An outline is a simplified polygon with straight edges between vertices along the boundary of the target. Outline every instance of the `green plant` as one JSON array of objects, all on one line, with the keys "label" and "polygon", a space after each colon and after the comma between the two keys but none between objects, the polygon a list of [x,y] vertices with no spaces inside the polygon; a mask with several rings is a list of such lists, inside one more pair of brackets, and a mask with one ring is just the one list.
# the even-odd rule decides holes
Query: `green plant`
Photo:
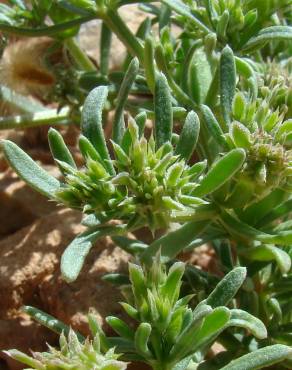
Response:
[{"label": "green plant", "polygon": [[[28,307],[24,309],[39,321],[57,332],[62,332],[60,339],[61,352],[49,347],[50,352],[41,354],[35,353],[33,359],[15,350],[7,351],[8,355],[36,369],[59,369],[68,367],[74,369],[126,369],[126,364],[118,361],[110,348],[115,345],[125,360],[134,360],[144,362],[156,370],[179,369],[185,369],[189,366],[200,369],[207,364],[203,361],[205,355],[218,336],[228,327],[239,327],[244,329],[261,340],[267,336],[267,332],[262,322],[248,313],[236,308],[227,309],[226,305],[231,301],[244,281],[246,274],[245,268],[239,267],[228,273],[206,299],[200,302],[194,309],[190,308],[189,303],[194,296],[190,295],[180,298],[180,290],[185,267],[183,263],[179,262],[174,263],[167,273],[158,255],[151,268],[146,270],[135,264],[129,264],[129,270],[130,286],[124,286],[123,290],[128,301],[121,303],[127,314],[136,322],[134,330],[119,318],[111,316],[107,317],[107,322],[119,336],[107,338],[92,315],[88,316],[93,338],[92,342],[77,335],[70,329],[51,317],[38,310]],[[275,345],[264,348],[230,361],[230,355],[225,357],[222,369],[226,370],[235,369],[255,369],[274,364],[291,355],[292,351],[287,345]],[[100,355],[100,349],[106,351],[105,356]],[[68,333],[68,342],[64,334],[64,331]]]},{"label": "green plant", "polygon": [[[2,147],[7,160],[23,180],[48,198],[84,212],[83,224],[89,228],[69,245],[62,256],[61,267],[63,277],[69,282],[77,278],[87,255],[97,239],[109,234],[114,242],[133,255],[141,266],[130,265],[130,286],[122,286],[129,281],[127,276],[106,276],[105,279],[121,285],[127,299],[124,309],[136,322],[135,331],[116,318],[108,318],[108,322],[122,338],[110,338],[103,350],[116,346],[123,359],[144,361],[155,369],[258,369],[278,361],[277,369],[292,368],[290,354],[291,338],[291,248],[292,238],[291,207],[292,165],[291,86],[289,72],[291,68],[291,0],[272,1],[198,1],[165,0],[158,3],[143,0],[138,4],[148,15],[134,35],[120,17],[118,9],[132,1],[61,0],[42,3],[35,1],[30,15],[22,1],[11,1],[12,7],[4,6],[0,28],[8,33],[25,34],[29,36],[48,35],[58,40],[70,54],[73,71],[79,76],[76,90],[81,92],[75,107],[80,118],[81,134],[78,143],[85,165],[79,169],[58,131],[51,129],[48,136],[52,154],[63,176],[61,182],[49,175],[12,142],[4,141]],[[95,18],[102,19],[101,56],[99,70],[94,66],[72,37],[77,34],[79,25]],[[207,243],[214,249],[220,270],[226,275],[222,281],[216,276],[195,267],[173,262],[179,255]],[[109,56],[112,33],[116,33],[129,51],[119,72],[109,72]],[[129,238],[127,234],[145,227],[152,232],[152,243]],[[115,111],[112,124],[112,141],[105,137],[106,113],[112,106]],[[50,111],[48,121],[35,120],[35,125],[69,118],[70,110],[67,106],[64,116]],[[208,352],[214,341],[221,343],[227,351],[209,359]],[[151,30],[157,22],[159,38]],[[147,119],[152,121],[150,129],[146,124]],[[269,336],[264,335],[264,322]],[[168,274],[165,263],[171,266]],[[181,285],[184,293],[178,293]]]}]

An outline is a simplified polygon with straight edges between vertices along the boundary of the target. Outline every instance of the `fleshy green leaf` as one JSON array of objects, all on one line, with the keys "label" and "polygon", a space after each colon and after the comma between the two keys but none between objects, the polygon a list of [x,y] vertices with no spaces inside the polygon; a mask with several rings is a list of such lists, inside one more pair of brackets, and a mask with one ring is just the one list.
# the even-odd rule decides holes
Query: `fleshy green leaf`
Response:
[{"label": "fleshy green leaf", "polygon": [[235,326],[244,328],[251,332],[253,335],[259,339],[263,339],[267,338],[267,331],[265,326],[262,321],[245,311],[238,309],[232,309],[231,311],[231,315],[230,319],[228,323],[228,326]]},{"label": "fleshy green leaf", "polygon": [[106,167],[111,174],[114,174],[113,166],[110,160],[110,156],[107,148],[102,125],[102,111],[107,99],[108,89],[106,86],[99,86],[90,92],[86,99],[84,104],[82,113],[81,126],[82,132],[89,140],[105,162]]},{"label": "fleshy green leaf", "polygon": [[199,28],[206,33],[211,33],[211,29],[210,31],[198,18],[194,16],[190,10],[187,5],[185,5],[182,1],[178,0],[162,0],[162,4],[163,3],[167,5],[179,14],[185,16],[192,25]]},{"label": "fleshy green leaf", "polygon": [[204,303],[209,305],[214,308],[216,307],[223,306],[227,305],[233,297],[234,297],[246,278],[246,267],[236,267],[225,276],[218,284],[208,297],[204,302]]},{"label": "fleshy green leaf", "polygon": [[201,105],[200,108],[201,111],[207,128],[211,135],[217,143],[225,149],[228,148],[227,143],[224,136],[224,133],[217,120],[209,107],[205,105]]},{"label": "fleshy green leaf", "polygon": [[106,321],[113,329],[118,335],[124,338],[129,340],[133,340],[135,335],[134,332],[125,322],[118,318],[113,316],[108,316],[106,319]]},{"label": "fleshy green leaf", "polygon": [[251,136],[249,130],[243,125],[239,122],[233,122],[231,125],[231,132],[232,138],[237,147],[247,149],[249,149],[251,145]]},{"label": "fleshy green leaf", "polygon": [[270,366],[286,359],[292,355],[292,349],[287,346],[279,344],[275,344],[277,345],[268,346],[260,349],[234,360],[229,364],[220,369],[222,370],[255,370]]},{"label": "fleshy green leaf", "polygon": [[127,70],[120,88],[117,99],[115,113],[113,121],[113,132],[112,136],[115,143],[120,144],[122,140],[124,133],[125,129],[124,116],[124,109],[129,93],[136,78],[139,70],[139,62],[137,58],[134,58],[131,62]]},{"label": "fleshy green leaf", "polygon": [[169,233],[153,242],[146,250],[141,257],[144,262],[152,264],[152,260],[161,248],[161,257],[163,262],[167,261],[173,258],[182,250],[186,247],[195,239],[199,236],[208,225],[208,222],[204,221],[199,222],[195,221],[187,223],[179,228],[179,229]]},{"label": "fleshy green leaf", "polygon": [[22,179],[29,185],[36,190],[41,193],[50,198],[54,198],[54,193],[59,189],[60,185],[59,181],[45,171],[32,160],[24,151],[11,141],[7,140],[3,140],[1,143],[5,156],[11,166],[19,176]]},{"label": "fleshy green leaf", "polygon": [[212,310],[210,306],[206,305],[202,305],[197,311],[189,325],[186,328],[180,335],[177,340],[170,352],[169,359],[170,361],[178,358],[182,358],[188,355],[188,353],[191,349],[192,353],[193,353],[192,349],[194,345],[195,341],[192,339],[196,336],[198,329],[201,325],[204,318],[209,315],[212,314]]},{"label": "fleshy green leaf", "polygon": [[223,50],[221,55],[220,64],[220,99],[222,112],[226,123],[229,124],[230,122],[230,117],[232,110],[232,104],[235,93],[236,83],[236,68],[234,56],[232,50],[227,45]]},{"label": "fleshy green leaf", "polygon": [[262,245],[256,247],[250,248],[243,252],[246,258],[251,259],[249,260],[264,261],[271,261],[275,260],[278,265],[279,269],[281,270],[282,274],[286,273],[290,270],[291,266],[291,259],[288,253],[272,245]]},{"label": "fleshy green leaf", "polygon": [[192,347],[192,351],[194,352],[209,344],[214,341],[217,336],[224,330],[227,325],[230,318],[230,310],[225,307],[218,307],[213,310],[213,312],[206,316],[202,325],[194,336],[193,339],[194,346]]},{"label": "fleshy green leaf", "polygon": [[156,92],[155,91],[155,70],[154,59],[155,61],[154,54],[154,42],[151,37],[147,37],[145,41],[144,54],[145,78],[146,76],[147,83],[152,93]]},{"label": "fleshy green leaf", "polygon": [[95,241],[104,236],[109,235],[119,234],[120,231],[123,230],[123,226],[121,224],[120,227],[111,226],[107,227],[91,229],[77,236],[68,246],[64,252],[61,259],[61,269],[63,278],[68,282],[72,282],[76,280],[83,266],[85,259],[93,245]]},{"label": "fleshy green leaf", "polygon": [[232,150],[217,161],[202,180],[198,187],[192,192],[192,195],[200,197],[213,192],[216,190],[229,180],[235,174],[239,171],[243,164],[245,159],[245,151],[241,148]]},{"label": "fleshy green leaf", "polygon": [[148,343],[149,337],[151,333],[151,325],[148,323],[141,323],[136,331],[135,336],[135,344],[137,351],[147,358],[147,357],[151,357],[151,353],[148,347]]},{"label": "fleshy green leaf", "polygon": [[[54,332],[60,335],[64,332],[66,336],[68,335],[70,331],[70,327],[66,325],[62,322],[50,315],[34,307],[29,306],[25,306],[21,309],[39,323],[44,326],[48,328]],[[86,339],[80,334],[81,333],[75,332],[80,342],[82,342]]]},{"label": "fleshy green leaf", "polygon": [[277,244],[286,246],[292,244],[292,230],[284,231],[280,231],[276,233],[272,234],[268,234],[254,228],[225,212],[220,215],[222,221],[224,225],[232,235],[237,237],[243,240],[249,240],[254,239],[262,242],[268,244]]},{"label": "fleshy green leaf", "polygon": [[292,38],[292,27],[288,26],[271,26],[260,31],[257,36],[256,36],[252,38],[244,45],[242,50],[243,52],[255,50],[255,49],[263,47],[266,42],[277,40],[275,41],[282,40],[291,40]]},{"label": "fleshy green leaf", "polygon": [[161,73],[156,76],[155,91],[155,102],[154,100],[155,108],[155,133],[156,145],[158,149],[165,143],[171,141],[171,138],[173,126],[173,114],[171,100],[171,96],[170,91],[166,77]]},{"label": "fleshy green leaf", "polygon": [[56,130],[52,128],[51,127],[48,133],[48,138],[51,152],[52,152],[53,157],[59,161],[65,162],[66,163],[72,167],[76,169],[76,165],[72,156],[68,148],[65,143],[61,134]]},{"label": "fleshy green leaf", "polygon": [[179,137],[179,140],[176,146],[175,154],[179,155],[186,160],[190,158],[196,146],[199,135],[200,128],[200,124],[198,116],[194,111],[190,111],[187,116],[181,133]]}]

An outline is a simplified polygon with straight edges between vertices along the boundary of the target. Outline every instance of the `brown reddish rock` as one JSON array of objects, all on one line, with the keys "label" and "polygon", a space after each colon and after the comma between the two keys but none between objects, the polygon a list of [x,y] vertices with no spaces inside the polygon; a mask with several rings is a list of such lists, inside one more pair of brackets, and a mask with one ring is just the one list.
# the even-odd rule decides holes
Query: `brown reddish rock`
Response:
[{"label": "brown reddish rock", "polygon": [[[0,175],[0,202],[1,206],[0,211],[0,237],[6,236],[16,231],[25,226],[28,226],[38,218],[49,214],[57,209],[57,204],[51,201],[28,186],[17,176],[13,170],[9,169]],[[52,167],[46,167],[50,170]]]},{"label": "brown reddish rock", "polygon": [[66,323],[78,330],[85,335],[88,335],[87,316],[89,309],[95,314],[101,324],[104,325],[104,318],[109,315],[114,315],[121,316],[123,311],[119,303],[122,299],[120,292],[111,284],[102,280],[102,276],[107,273],[122,272],[127,270],[127,263],[129,260],[129,255],[111,242],[110,238],[105,238],[96,244],[89,254],[84,265],[81,273],[75,282],[68,284],[62,278],[59,270],[57,270],[50,276],[45,279],[40,286],[40,298],[46,310]]},{"label": "brown reddish rock", "polygon": [[62,252],[74,237],[78,233],[85,229],[80,225],[81,215],[79,212],[70,210],[61,210],[40,219],[31,225],[20,230],[16,233],[0,241],[0,299],[2,303],[0,309],[0,316],[9,309],[13,308],[17,308],[32,298],[41,282],[57,268]]}]

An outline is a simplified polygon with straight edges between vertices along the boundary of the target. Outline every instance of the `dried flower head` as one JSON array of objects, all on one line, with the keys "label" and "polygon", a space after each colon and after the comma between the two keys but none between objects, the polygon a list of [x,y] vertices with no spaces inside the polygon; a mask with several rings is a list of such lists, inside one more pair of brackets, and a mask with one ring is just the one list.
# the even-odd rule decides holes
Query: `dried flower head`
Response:
[{"label": "dried flower head", "polygon": [[52,40],[45,38],[41,38],[37,39],[21,40],[13,43],[5,49],[0,65],[0,82],[14,91],[26,95],[32,94],[33,95],[40,96],[52,88],[55,82],[54,74],[46,67],[44,60],[44,53],[52,44]]}]

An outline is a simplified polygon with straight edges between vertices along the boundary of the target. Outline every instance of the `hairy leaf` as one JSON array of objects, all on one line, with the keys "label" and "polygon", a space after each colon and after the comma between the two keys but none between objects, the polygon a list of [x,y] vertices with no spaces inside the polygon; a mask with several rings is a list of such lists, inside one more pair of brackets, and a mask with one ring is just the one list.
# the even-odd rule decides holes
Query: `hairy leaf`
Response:
[{"label": "hairy leaf", "polygon": [[287,346],[279,344],[275,344],[277,345],[268,346],[260,349],[234,360],[226,366],[220,369],[222,370],[255,370],[270,366],[284,360],[292,355],[292,349]]},{"label": "hairy leaf", "polygon": [[81,125],[82,132],[86,138],[87,137],[101,157],[105,162],[106,167],[111,174],[114,174],[113,166],[110,160],[110,156],[107,148],[102,125],[102,111],[107,99],[108,89],[106,86],[99,86],[90,92],[85,101],[83,108],[82,114]]},{"label": "hairy leaf", "polygon": [[232,104],[235,93],[236,83],[236,68],[234,56],[232,50],[227,45],[223,50],[221,55],[220,64],[220,99],[222,112],[226,123],[230,124],[230,117],[232,110]]},{"label": "hairy leaf", "polygon": [[216,307],[223,306],[227,305],[233,297],[234,297],[246,278],[246,267],[236,267],[225,276],[218,284],[208,297],[204,302],[204,303],[209,305],[214,308]]},{"label": "hairy leaf", "polygon": [[59,181],[50,175],[34,162],[24,151],[11,141],[7,140],[3,140],[1,143],[5,156],[11,166],[15,171],[26,183],[39,192],[50,198],[54,198],[55,192],[59,189],[60,185]]},{"label": "hairy leaf", "polygon": [[253,335],[259,339],[263,339],[267,338],[267,331],[265,326],[262,322],[262,321],[245,311],[238,309],[232,309],[231,311],[231,315],[230,319],[228,323],[229,326],[236,326],[244,328],[251,332]]},{"label": "hairy leaf", "polygon": [[159,148],[165,143],[171,140],[172,131],[173,127],[173,116],[171,100],[170,90],[165,76],[161,73],[156,77],[155,92],[155,131],[156,147]]},{"label": "hairy leaf", "polygon": [[198,116],[195,112],[192,111],[188,113],[182,131],[180,135],[179,140],[176,146],[175,154],[179,155],[186,160],[189,160],[196,146],[199,135],[200,128],[200,124]]},{"label": "hairy leaf", "polygon": [[243,164],[245,159],[245,150],[238,148],[240,149],[235,149],[226,154],[214,164],[207,174],[202,180],[198,187],[191,194],[195,196],[201,197],[208,194],[213,192],[228,181],[235,174],[239,171]]}]

